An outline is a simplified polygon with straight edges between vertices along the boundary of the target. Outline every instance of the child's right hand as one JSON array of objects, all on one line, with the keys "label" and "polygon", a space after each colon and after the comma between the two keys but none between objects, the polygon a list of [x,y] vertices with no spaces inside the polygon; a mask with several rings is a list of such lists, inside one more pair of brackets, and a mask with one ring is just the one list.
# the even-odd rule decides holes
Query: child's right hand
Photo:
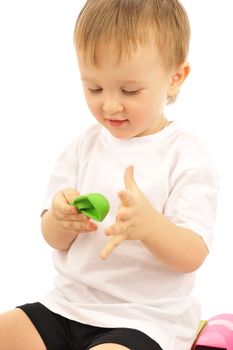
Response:
[{"label": "child's right hand", "polygon": [[74,189],[65,189],[60,191],[54,196],[52,204],[51,211],[54,217],[61,229],[73,235],[83,232],[89,232],[97,230],[97,225],[93,222],[89,218],[78,211],[75,207],[69,204],[77,197],[81,194]]}]

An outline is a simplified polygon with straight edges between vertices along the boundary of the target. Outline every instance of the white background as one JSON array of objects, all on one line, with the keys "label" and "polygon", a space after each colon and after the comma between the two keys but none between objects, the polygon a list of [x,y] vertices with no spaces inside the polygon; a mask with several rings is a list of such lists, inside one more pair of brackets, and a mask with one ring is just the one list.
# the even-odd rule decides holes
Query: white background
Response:
[{"label": "white background", "polygon": [[[72,39],[74,24],[83,1],[65,0],[0,0],[0,172],[0,312],[26,302],[36,301],[39,296],[51,288],[54,274],[51,258],[51,250],[42,239],[40,232],[40,211],[48,180],[55,161],[64,146],[89,125],[93,120],[84,103]],[[221,313],[233,313],[233,288],[232,284],[233,254],[232,224],[233,208],[232,203],[233,183],[232,151],[233,147],[232,126],[232,99],[233,61],[231,33],[233,29],[230,0],[184,0],[183,3],[188,12],[192,28],[192,40],[190,52],[191,74],[185,84],[176,105],[167,108],[167,116],[171,119],[176,119],[185,127],[200,137],[210,150],[218,171],[221,185],[215,239],[210,255],[199,272],[195,292],[200,298],[203,308],[203,319]]]}]

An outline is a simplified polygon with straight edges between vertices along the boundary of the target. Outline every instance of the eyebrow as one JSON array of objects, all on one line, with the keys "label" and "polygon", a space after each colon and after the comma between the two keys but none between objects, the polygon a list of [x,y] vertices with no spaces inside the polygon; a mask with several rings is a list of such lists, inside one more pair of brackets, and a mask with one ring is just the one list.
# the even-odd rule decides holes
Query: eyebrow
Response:
[{"label": "eyebrow", "polygon": [[94,80],[88,78],[82,77],[81,76],[81,80],[86,81],[93,82]]},{"label": "eyebrow", "polygon": [[145,81],[139,80],[128,80],[123,82],[125,84],[145,84]]}]

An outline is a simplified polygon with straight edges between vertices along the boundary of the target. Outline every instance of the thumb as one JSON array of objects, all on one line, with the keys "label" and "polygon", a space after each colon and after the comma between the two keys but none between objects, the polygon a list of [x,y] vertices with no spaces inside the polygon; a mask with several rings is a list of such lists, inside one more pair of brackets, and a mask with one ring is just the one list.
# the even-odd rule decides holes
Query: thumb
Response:
[{"label": "thumb", "polygon": [[62,194],[64,199],[67,203],[68,204],[70,204],[74,199],[80,195],[80,194],[76,189],[72,188],[67,188],[63,190],[62,189],[61,194]]},{"label": "thumb", "polygon": [[134,166],[131,165],[127,167],[124,174],[124,181],[126,190],[130,192],[136,189],[139,190],[139,189],[136,182],[134,178]]}]

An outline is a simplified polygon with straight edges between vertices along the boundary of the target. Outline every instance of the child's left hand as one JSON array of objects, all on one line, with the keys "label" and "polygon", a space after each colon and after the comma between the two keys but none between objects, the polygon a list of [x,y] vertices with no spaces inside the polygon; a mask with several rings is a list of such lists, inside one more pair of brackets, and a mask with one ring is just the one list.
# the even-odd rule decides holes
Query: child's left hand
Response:
[{"label": "child's left hand", "polygon": [[117,215],[115,223],[105,229],[105,234],[108,236],[112,236],[112,238],[104,247],[101,252],[101,258],[106,259],[119,244],[126,240],[138,240],[145,241],[151,234],[154,220],[156,220],[158,213],[152,206],[136,184],[133,173],[133,166],[130,166],[125,169],[124,180],[126,190],[118,192],[121,203]]}]

